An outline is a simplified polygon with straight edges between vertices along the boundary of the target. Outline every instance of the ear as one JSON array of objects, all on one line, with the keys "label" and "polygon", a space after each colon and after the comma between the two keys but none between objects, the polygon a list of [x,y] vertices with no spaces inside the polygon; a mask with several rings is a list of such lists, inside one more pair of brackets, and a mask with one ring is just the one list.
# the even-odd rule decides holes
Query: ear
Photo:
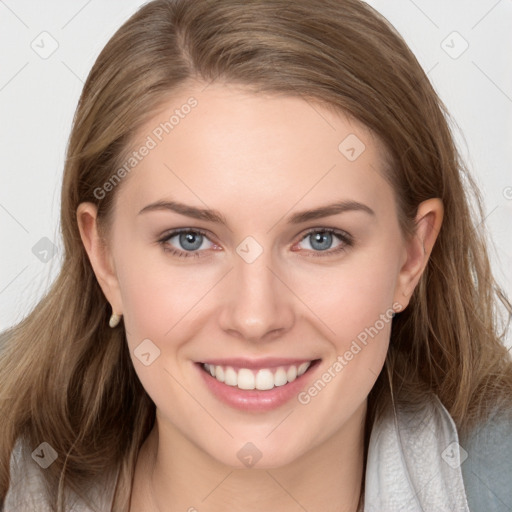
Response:
[{"label": "ear", "polygon": [[441,228],[444,211],[443,202],[438,198],[434,198],[421,202],[418,208],[415,222],[416,226],[414,236],[406,244],[403,263],[399,273],[397,285],[395,292],[395,301],[402,305],[402,311],[409,304],[411,296],[421,277],[426,267],[435,242]]},{"label": "ear", "polygon": [[84,202],[79,205],[77,209],[77,220],[81,238],[97,280],[105,296],[111,305],[113,310],[117,315],[122,314],[122,304],[118,281],[113,262],[112,256],[105,241],[100,236],[97,223],[97,208],[95,204],[90,202]]}]

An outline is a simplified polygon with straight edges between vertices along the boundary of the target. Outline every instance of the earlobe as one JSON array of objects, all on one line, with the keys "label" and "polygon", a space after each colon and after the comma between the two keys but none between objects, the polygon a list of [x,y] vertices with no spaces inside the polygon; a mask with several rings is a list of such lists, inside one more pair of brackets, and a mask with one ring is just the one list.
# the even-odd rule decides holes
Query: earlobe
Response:
[{"label": "earlobe", "polygon": [[405,263],[402,265],[398,279],[398,285],[395,294],[395,300],[401,303],[404,308],[409,304],[410,298],[422,275],[426,267],[436,240],[441,228],[444,210],[442,202],[439,198],[433,198],[422,202],[418,208],[415,222],[416,226],[415,235],[407,242]]},{"label": "earlobe", "polygon": [[77,221],[82,241],[92,267],[99,284],[105,296],[111,305],[114,313],[118,314],[122,314],[122,306],[117,277],[111,256],[106,245],[99,234],[97,222],[97,208],[95,204],[88,202],[84,202],[79,205],[77,209]]}]

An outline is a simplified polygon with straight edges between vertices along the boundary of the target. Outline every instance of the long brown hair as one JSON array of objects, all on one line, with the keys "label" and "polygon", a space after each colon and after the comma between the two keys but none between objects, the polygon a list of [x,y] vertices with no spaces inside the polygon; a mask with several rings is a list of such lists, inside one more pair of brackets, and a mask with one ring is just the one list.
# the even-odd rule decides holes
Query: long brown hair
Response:
[{"label": "long brown hair", "polygon": [[120,185],[100,199],[93,193],[113,176],[138,130],[171,95],[190,80],[215,81],[244,85],[253,91],[298,96],[352,116],[370,128],[384,144],[389,154],[387,176],[395,191],[401,228],[409,236],[414,232],[414,218],[419,202],[434,197],[443,199],[445,220],[425,271],[408,307],[394,318],[386,367],[369,396],[369,417],[374,417],[389,385],[386,372],[394,386],[412,394],[425,387],[437,394],[462,431],[486,417],[485,404],[511,397],[512,373],[499,315],[501,305],[511,314],[512,308],[492,276],[486,246],[488,242],[482,223],[482,200],[455,147],[448,123],[448,114],[414,55],[391,25],[375,10],[358,0],[155,0],[143,6],[117,31],[100,54],[87,79],[77,108],[67,151],[62,188],[61,227],[64,246],[63,266],[51,289],[27,317],[8,331],[0,356],[1,416],[0,455],[0,500],[5,496],[9,483],[9,459],[15,440],[22,435],[33,448],[45,440],[61,455],[44,473],[53,509],[63,512],[65,489],[80,490],[101,472],[121,467],[115,498],[115,510],[127,510],[136,456],[154,421],[156,408],[138,380],[130,359],[123,327],[109,329],[110,308],[96,280],[79,235],[75,211],[81,202],[97,203],[100,225],[107,226]]}]

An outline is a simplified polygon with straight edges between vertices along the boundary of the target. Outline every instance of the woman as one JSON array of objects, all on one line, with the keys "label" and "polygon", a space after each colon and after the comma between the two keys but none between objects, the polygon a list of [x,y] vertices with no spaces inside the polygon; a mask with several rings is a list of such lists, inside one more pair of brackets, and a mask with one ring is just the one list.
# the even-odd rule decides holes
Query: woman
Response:
[{"label": "woman", "polygon": [[3,422],[0,450],[0,494],[6,510],[212,511],[217,510],[472,511],[510,508],[512,365],[499,330],[498,307],[512,308],[492,277],[478,217],[472,218],[467,181],[479,206],[479,197],[457,154],[441,103],[413,54],[387,21],[360,0],[249,1],[156,0],[145,5],[120,28],[100,54],[84,86],[71,134],[63,182],[61,220],[65,251],[63,268],[49,293],[27,318],[7,332],[0,365]]}]

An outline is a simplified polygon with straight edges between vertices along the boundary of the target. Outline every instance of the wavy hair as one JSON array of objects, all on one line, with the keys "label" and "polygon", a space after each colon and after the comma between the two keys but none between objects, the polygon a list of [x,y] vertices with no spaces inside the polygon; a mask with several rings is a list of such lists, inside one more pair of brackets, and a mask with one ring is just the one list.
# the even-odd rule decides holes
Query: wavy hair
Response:
[{"label": "wavy hair", "polygon": [[438,196],[444,204],[444,221],[427,266],[407,308],[394,318],[386,365],[368,398],[368,418],[375,419],[391,389],[404,391],[410,398],[425,389],[436,393],[462,432],[486,417],[488,405],[512,400],[512,369],[504,342],[512,307],[492,276],[487,249],[488,241],[482,222],[482,199],[455,146],[447,111],[409,47],[384,17],[360,0],[154,0],[144,5],[119,28],[100,53],[86,81],[75,114],[65,162],[60,220],[64,249],[63,267],[47,293],[25,318],[6,332],[0,356],[0,501],[9,487],[9,459],[16,439],[21,436],[33,447],[46,440],[61,456],[44,473],[53,510],[64,512],[66,488],[84,495],[87,483],[104,471],[120,468],[113,510],[128,511],[132,479],[138,451],[155,422],[155,406],[140,383],[131,362],[122,324],[117,330],[108,328],[110,307],[97,282],[80,237],[76,216],[78,204],[89,201],[98,206],[98,220],[107,235],[116,195],[123,183],[99,200],[93,192],[107,182],[121,164],[138,131],[173,94],[192,80],[238,84],[252,91],[297,96],[351,116],[363,123],[383,142],[388,154],[386,176],[395,191],[401,230],[413,237],[417,207],[421,201]]}]

